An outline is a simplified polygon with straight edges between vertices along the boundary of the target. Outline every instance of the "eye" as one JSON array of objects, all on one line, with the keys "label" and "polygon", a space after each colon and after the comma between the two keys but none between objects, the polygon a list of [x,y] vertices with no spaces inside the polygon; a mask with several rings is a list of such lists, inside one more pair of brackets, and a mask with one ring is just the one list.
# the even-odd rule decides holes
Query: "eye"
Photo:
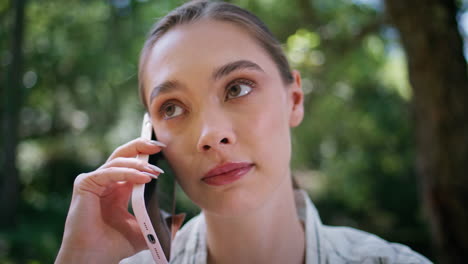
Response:
[{"label": "eye", "polygon": [[244,96],[250,93],[255,85],[255,83],[251,81],[244,79],[239,79],[229,84],[226,90],[226,100]]},{"label": "eye", "polygon": [[183,114],[184,110],[183,108],[177,105],[172,103],[170,103],[163,105],[161,108],[160,113],[164,119],[169,119],[174,118],[182,114]]}]

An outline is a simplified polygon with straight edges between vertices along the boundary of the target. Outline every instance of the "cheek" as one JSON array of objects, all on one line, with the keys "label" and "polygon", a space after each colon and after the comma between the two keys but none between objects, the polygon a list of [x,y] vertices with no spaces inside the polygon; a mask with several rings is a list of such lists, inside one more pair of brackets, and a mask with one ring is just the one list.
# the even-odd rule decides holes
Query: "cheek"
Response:
[{"label": "cheek", "polygon": [[187,148],[188,144],[184,144],[184,140],[180,138],[174,140],[166,141],[168,146],[163,152],[164,154],[177,176],[181,175],[185,175],[188,173],[184,169],[189,167],[194,168],[190,165],[194,163],[193,160],[194,156],[191,151]]},{"label": "cheek", "polygon": [[171,146],[168,142],[168,146],[164,153],[175,175],[174,176],[182,189],[187,196],[197,205],[201,207],[202,203],[199,198],[203,197],[199,187],[199,179],[200,173],[204,169],[201,167],[202,163],[199,158],[197,161],[197,155],[192,152],[187,146],[189,144],[184,144],[183,140],[178,139],[171,141]]},{"label": "cheek", "polygon": [[163,149],[164,155],[175,173],[177,178],[179,179],[179,175],[187,174],[183,170],[183,168],[186,168],[191,161],[192,156],[190,150],[186,148],[188,147],[186,135],[180,135],[169,129],[165,128],[160,128],[156,130],[158,140],[166,144],[167,148]]},{"label": "cheek", "polygon": [[278,160],[289,160],[290,144],[290,137],[288,120],[287,115],[287,107],[282,97],[272,96],[266,99],[263,104],[258,104],[256,111],[250,117],[248,129],[243,131],[249,138],[250,144],[260,151],[258,154],[260,159],[265,159],[266,163],[273,163],[273,165],[277,165]]},{"label": "cheek", "polygon": [[193,194],[194,181],[197,170],[199,169],[194,168],[192,164],[200,164],[193,162],[193,155],[187,155],[185,151],[181,149],[176,146],[172,145],[172,147],[164,151],[164,154],[171,168],[178,183],[184,191],[192,200],[195,198]]}]

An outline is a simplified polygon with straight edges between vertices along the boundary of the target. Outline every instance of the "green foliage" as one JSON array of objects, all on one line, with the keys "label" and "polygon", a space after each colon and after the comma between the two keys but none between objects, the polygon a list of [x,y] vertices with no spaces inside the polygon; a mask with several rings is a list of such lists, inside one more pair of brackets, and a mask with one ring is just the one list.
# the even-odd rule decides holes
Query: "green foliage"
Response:
[{"label": "green foliage", "polygon": [[[412,137],[413,130],[408,101],[411,97],[406,76],[405,59],[397,42],[392,37],[392,29],[381,22],[383,15],[379,5],[371,6],[358,1],[332,0],[297,1],[275,0],[238,0],[233,2],[249,9],[260,17],[283,43],[292,65],[302,73],[306,104],[304,122],[293,131],[293,169],[302,186],[309,191],[326,224],[349,225],[377,234],[390,241],[402,242],[430,257],[430,246],[419,203],[416,178],[414,172],[414,147]],[[59,248],[74,179],[80,173],[93,170],[105,161],[112,150],[123,143],[138,136],[143,109],[138,100],[136,73],[138,58],[146,33],[155,19],[162,16],[182,1],[65,1],[51,0],[47,1],[28,1],[26,16],[24,84],[27,96],[21,111],[21,139],[18,156],[22,184],[20,219],[14,230],[0,230],[0,263],[52,263]],[[4,1],[0,1],[0,37],[2,83],[9,65],[9,42],[11,37],[7,31],[12,26],[12,15]],[[198,210],[182,194],[178,199],[180,209],[194,215]]]}]

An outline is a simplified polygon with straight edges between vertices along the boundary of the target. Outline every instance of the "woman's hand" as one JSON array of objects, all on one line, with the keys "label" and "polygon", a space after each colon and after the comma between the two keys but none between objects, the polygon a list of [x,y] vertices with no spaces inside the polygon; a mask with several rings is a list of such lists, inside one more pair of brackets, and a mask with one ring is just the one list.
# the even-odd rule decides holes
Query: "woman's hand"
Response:
[{"label": "woman's hand", "polygon": [[153,154],[159,152],[165,144],[155,141],[150,141],[139,138],[117,148],[104,165],[92,172],[81,174],[75,180],[72,199],[65,225],[63,241],[55,263],[117,263],[122,259],[132,255],[146,248],[146,245],[136,220],[134,216],[128,212],[128,204],[134,184],[143,184],[150,181],[162,172],[159,168],[137,159],[137,154]]}]

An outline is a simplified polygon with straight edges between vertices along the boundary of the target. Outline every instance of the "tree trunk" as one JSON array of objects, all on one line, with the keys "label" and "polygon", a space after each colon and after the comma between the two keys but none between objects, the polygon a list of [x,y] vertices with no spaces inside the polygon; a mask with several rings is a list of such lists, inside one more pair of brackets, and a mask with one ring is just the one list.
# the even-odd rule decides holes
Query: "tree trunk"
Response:
[{"label": "tree trunk", "polygon": [[463,42],[459,32],[456,20],[457,8],[454,0],[386,0],[387,11],[398,30],[407,55],[410,80],[413,93],[413,112],[415,120],[417,151],[417,167],[422,187],[422,195],[425,208],[429,214],[430,224],[440,263],[468,263],[468,97],[468,80],[466,63],[463,52]]},{"label": "tree trunk", "polygon": [[14,22],[14,26],[12,30],[12,44],[11,48],[12,56],[12,62],[10,67],[4,94],[3,102],[4,104],[2,133],[3,143],[3,153],[1,162],[3,177],[1,178],[0,193],[0,210],[2,217],[0,217],[0,225],[2,228],[14,226],[16,218],[18,202],[20,197],[19,190],[19,183],[18,170],[16,164],[18,137],[19,113],[22,104],[23,88],[21,83],[22,67],[22,53],[24,25],[24,14],[25,4],[24,0],[16,0],[14,3],[14,9],[15,15]]}]

